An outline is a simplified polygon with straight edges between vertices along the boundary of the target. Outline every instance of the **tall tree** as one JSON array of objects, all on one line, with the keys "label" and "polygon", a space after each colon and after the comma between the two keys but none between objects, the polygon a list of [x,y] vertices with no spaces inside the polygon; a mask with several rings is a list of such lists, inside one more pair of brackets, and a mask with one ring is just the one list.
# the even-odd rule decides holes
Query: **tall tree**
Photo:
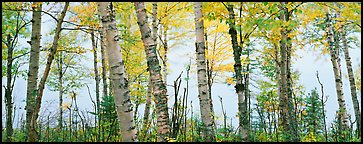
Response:
[{"label": "tall tree", "polygon": [[[91,35],[91,39],[93,55],[94,61],[93,60],[94,66],[95,81],[96,93],[96,112],[99,117],[98,118],[98,123],[99,127],[98,132],[99,136],[101,134],[101,121],[102,117],[100,111],[100,91],[99,93],[100,78],[98,69],[98,65],[97,60],[98,62],[97,55],[97,43],[95,40],[95,34],[93,30],[91,30],[90,35]],[[105,97],[107,93],[107,83],[105,80],[103,85],[104,87],[103,92],[103,96]],[[103,37],[103,33],[101,32],[99,33],[102,35],[101,41],[101,48],[103,43],[102,41],[105,39],[102,39]],[[104,56],[102,52],[101,51],[102,58],[102,63],[104,59]],[[103,49],[100,50],[103,51],[105,50]],[[96,122],[97,118],[96,120],[95,118],[95,124]],[[104,65],[101,66],[104,68]],[[99,138],[101,136],[97,137]],[[103,76],[105,76],[104,74]],[[102,79],[104,80],[106,79]]]},{"label": "tall tree", "polygon": [[41,34],[41,16],[42,4],[43,3],[39,2],[38,3],[34,3],[35,5],[31,8],[33,8],[32,21],[32,28],[31,45],[30,56],[28,73],[27,86],[26,108],[26,131],[28,131],[30,127],[30,124],[32,113],[34,110],[34,106],[35,98],[37,94],[37,83],[38,79],[39,61],[40,44]]},{"label": "tall tree", "polygon": [[244,110],[243,110],[245,114],[244,117],[244,124],[243,124],[246,130],[247,135],[246,137],[246,141],[249,142],[250,140],[250,121],[251,113],[250,104],[251,106],[250,97],[249,83],[250,75],[250,51],[251,50],[247,49],[247,63],[244,76],[245,83],[244,84],[244,93],[245,97],[244,104],[245,102]]},{"label": "tall tree", "polygon": [[[145,108],[144,112],[144,116],[143,123],[146,131],[149,128],[150,124],[149,117],[151,104],[152,96],[152,83],[150,77],[148,83],[147,95]],[[152,31],[152,37],[157,48],[157,29],[158,31],[157,22],[157,2],[153,2],[152,7],[152,26],[153,24]]]},{"label": "tall tree", "polygon": [[[293,100],[293,90],[292,85],[293,87],[292,81],[291,64],[292,58],[291,60],[292,54],[292,27],[288,25],[287,24],[287,23],[291,23],[292,13],[295,9],[289,9],[287,5],[289,5],[282,2],[281,3],[281,13],[280,18],[283,22],[284,23],[283,28],[281,31],[281,39],[280,44],[283,43],[281,49],[285,49],[286,51],[286,73],[286,85],[282,85],[285,86],[285,90],[287,97],[288,101],[286,101],[287,103],[289,123],[288,128],[290,131],[289,133],[292,135],[290,140],[293,141],[299,141],[298,131],[297,128],[297,123],[295,120],[296,115],[294,112],[294,106],[292,102]],[[287,48],[282,48],[285,47]]]},{"label": "tall tree", "polygon": [[[288,52],[290,47],[289,46],[287,40],[288,42],[288,32],[286,26],[282,26],[281,32],[280,43],[280,61],[280,76],[279,81],[280,79],[281,88],[279,94],[279,123],[283,130],[283,134],[287,137],[284,140],[290,141],[291,136],[290,125],[289,100],[289,85],[290,80],[288,80],[288,73],[289,69],[288,64]],[[284,13],[288,13],[285,2],[281,2],[280,9],[280,15],[279,19],[284,22],[288,21],[288,17],[289,16]]]},{"label": "tall tree", "polygon": [[245,87],[242,82],[243,78],[241,72],[242,72],[241,59],[240,57],[242,52],[241,48],[238,44],[237,37],[237,32],[235,26],[235,14],[233,9],[233,5],[229,3],[227,7],[229,14],[229,22],[230,20],[229,27],[229,33],[231,37],[232,47],[233,47],[234,67],[236,82],[235,89],[238,96],[238,107],[239,125],[240,128],[239,131],[242,137],[242,141],[246,139],[247,135],[246,131],[247,127],[245,124],[248,119],[247,118],[247,114],[245,110],[246,108],[245,102],[246,103],[244,94],[243,89]]},{"label": "tall tree", "polygon": [[58,73],[59,90],[59,111],[58,126],[59,130],[62,130],[63,128],[63,124],[62,126],[63,120],[63,73],[64,75],[63,70],[63,52],[61,51],[62,52],[58,52],[58,56],[56,60],[57,61]]},{"label": "tall tree", "polygon": [[[352,64],[349,52],[348,41],[347,43],[346,33],[344,29],[345,26],[341,24],[340,29],[341,39],[343,43],[343,50],[345,58],[346,66],[348,73],[350,88],[351,92],[351,96],[353,104],[356,121],[357,127],[358,136],[360,136],[361,124],[361,114],[357,97],[357,89],[355,83],[354,73],[352,68]],[[340,17],[340,12],[338,12],[338,17]]]},{"label": "tall tree", "polygon": [[166,86],[163,80],[161,74],[161,68],[159,64],[159,60],[157,59],[156,46],[155,42],[151,36],[151,31],[148,25],[146,12],[145,7],[143,2],[136,2],[134,3],[137,16],[137,19],[140,30],[142,37],[142,42],[143,40],[146,55],[148,68],[150,75],[151,82],[153,89],[153,93],[155,100],[157,120],[158,131],[158,135],[157,140],[160,141],[166,141],[166,139],[170,133],[169,118],[168,114],[167,99]]},{"label": "tall tree", "polygon": [[197,66],[198,84],[198,88],[199,96],[198,94],[200,104],[200,108],[203,125],[204,125],[202,135],[204,137],[205,141],[215,141],[214,132],[214,127],[213,108],[211,108],[212,99],[210,98],[208,90],[207,77],[206,70],[205,49],[204,28],[204,24],[202,18],[203,17],[202,12],[202,3],[200,2],[195,2],[194,5],[195,24],[196,38],[196,58]]},{"label": "tall tree", "polygon": [[333,31],[332,20],[330,12],[330,9],[328,8],[329,9],[327,13],[326,14],[326,23],[327,39],[329,46],[330,59],[332,63],[335,80],[337,95],[338,100],[339,110],[338,116],[342,125],[342,129],[344,130],[349,127],[348,123],[348,119],[347,114],[345,101],[343,93],[342,83],[342,79],[341,72],[340,64],[338,64],[338,60],[337,60],[339,56],[337,55],[338,51],[338,50],[335,46],[334,35]]},{"label": "tall tree", "polygon": [[108,61],[110,68],[110,77],[112,86],[112,90],[115,98],[115,102],[120,128],[122,141],[137,141],[137,135],[133,118],[132,105],[130,99],[130,92],[128,88],[128,82],[125,71],[124,64],[122,60],[122,55],[120,46],[118,40],[120,39],[116,29],[116,25],[115,14],[112,2],[98,2],[98,10],[101,16],[102,26],[106,28],[106,33],[107,45],[106,52],[108,56]]},{"label": "tall tree", "polygon": [[[9,48],[8,46],[8,51],[7,56],[8,54],[7,61],[7,83],[5,90],[5,94],[6,110],[6,141],[9,142],[11,141],[11,137],[13,132],[12,111],[13,113],[12,90],[13,92],[12,82],[12,73],[13,59],[13,55],[14,47],[10,46]],[[11,40],[10,33],[7,37],[8,41],[7,43],[9,44]]]},{"label": "tall tree", "polygon": [[35,107],[33,112],[30,126],[30,130],[28,133],[29,137],[29,141],[32,142],[36,141],[38,138],[36,130],[36,122],[39,115],[40,108],[46,81],[49,74],[50,68],[55,56],[56,52],[57,52],[59,36],[61,31],[61,27],[69,5],[69,2],[66,2],[64,7],[59,18],[57,20],[57,24],[55,33],[51,49],[47,59],[47,62],[42,79],[41,80],[38,85],[38,91],[36,99]]},{"label": "tall tree", "polygon": [[96,90],[96,98],[97,110],[98,112],[100,108],[100,104],[99,87],[100,80],[99,76],[98,67],[97,60],[98,62],[97,55],[97,48],[96,44],[94,31],[91,31],[90,35],[91,35],[92,48],[94,60],[94,70],[95,78],[96,84],[95,82]]},{"label": "tall tree", "polygon": [[[249,75],[250,71],[249,70],[250,61],[249,54],[250,50],[248,48],[244,49],[247,51],[247,57],[246,59],[247,63],[246,68],[247,69],[243,70],[243,66],[241,71],[245,71],[243,75],[244,81],[243,88],[244,96],[243,109],[241,112],[241,114],[243,114],[244,119],[243,117],[242,129],[246,131],[245,133],[247,133],[246,138],[245,138],[248,143],[250,140],[250,136],[249,138],[250,132],[250,99],[249,83],[250,76]],[[240,37],[239,47],[241,47],[240,51],[241,51],[242,54],[244,43],[249,41],[249,36],[253,31],[253,30],[247,35],[243,36],[243,32],[241,27],[242,25],[241,23],[239,26],[239,39]],[[241,20],[243,9],[243,4],[241,1],[241,4],[239,12],[239,17]]]}]

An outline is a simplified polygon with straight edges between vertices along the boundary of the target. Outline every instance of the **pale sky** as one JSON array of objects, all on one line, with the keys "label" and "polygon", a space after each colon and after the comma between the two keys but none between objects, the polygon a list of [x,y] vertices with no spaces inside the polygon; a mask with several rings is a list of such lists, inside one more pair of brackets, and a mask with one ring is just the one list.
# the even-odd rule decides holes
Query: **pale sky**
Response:
[{"label": "pale sky", "polygon": [[[330,56],[326,55],[317,60],[318,53],[311,50],[307,46],[305,49],[296,51],[296,54],[303,57],[296,60],[292,66],[294,70],[297,69],[300,73],[299,83],[305,87],[306,95],[316,86],[320,96],[320,87],[315,75],[316,71],[319,71],[320,80],[324,85],[324,93],[328,96],[328,100],[326,104],[326,113],[328,125],[329,127],[334,118],[335,112],[338,108],[336,93],[334,76],[330,60]],[[168,57],[170,68],[169,66],[168,84],[173,84],[173,82],[179,75],[182,70],[183,72],[182,79],[186,78],[185,66],[189,64],[189,57],[192,56],[192,64],[195,64],[195,39],[189,39],[184,41],[184,45],[179,45],[169,50]],[[229,118],[233,117],[233,124],[236,128],[238,124],[237,113],[237,94],[235,93],[234,86],[227,86],[227,84],[215,83],[212,88],[212,98],[214,110],[217,116],[222,117],[222,111],[218,95],[223,98],[223,103]],[[23,113],[25,119],[25,110],[26,88],[27,82],[19,77],[15,84],[13,94],[16,106],[23,109],[18,110],[15,116],[14,126],[18,126],[18,120]],[[193,66],[190,75],[188,104],[190,109],[190,101],[193,101],[193,108],[194,115],[198,113],[199,109],[198,91],[197,86],[195,66]],[[52,92],[46,87],[42,101],[41,112],[45,110],[52,112],[53,114],[58,112],[58,92]],[[352,102],[350,94],[349,81],[346,77],[347,73],[344,57],[341,57],[342,61],[343,87],[346,104],[348,111],[353,117],[354,121],[354,114]],[[92,103],[89,97],[86,86],[78,90],[79,94],[77,100],[80,110],[92,110]],[[42,21],[43,22],[42,29],[42,44],[47,40],[52,41],[53,37],[46,38],[46,33],[55,28],[54,20],[50,20],[49,16],[43,14]],[[354,48],[349,50],[353,66],[353,70],[355,70],[361,62],[361,48]],[[90,59],[84,60],[83,64],[91,69],[93,66],[93,54],[89,52],[84,54]],[[2,123],[5,124],[5,113],[4,89],[2,86],[2,113]],[[93,78],[87,81],[90,88],[93,100],[95,96],[95,83]],[[174,92],[172,87],[168,86],[168,92],[169,96],[173,96]],[[184,79],[178,93],[182,94],[182,90],[186,85]],[[143,115],[144,104],[139,107],[139,116]],[[251,95],[253,96],[259,91],[251,86],[250,87],[252,91]],[[173,103],[174,97],[170,97],[169,106],[170,108]],[[89,48],[91,42],[85,42],[84,47]],[[2,81],[3,86],[6,85],[6,78],[3,76]],[[69,102],[70,98],[65,95],[64,102]],[[41,75],[44,70],[44,66],[41,66],[39,72]],[[217,124],[221,124],[223,118],[220,118]],[[21,68],[27,69],[29,65],[25,65]],[[361,100],[361,95],[359,94],[357,99]],[[358,34],[358,41],[362,37]],[[30,46],[23,41],[25,46]],[[102,92],[102,80],[100,90]],[[173,41],[168,44],[172,45]],[[230,123],[230,119],[226,122]],[[102,57],[99,54],[98,58]]]}]

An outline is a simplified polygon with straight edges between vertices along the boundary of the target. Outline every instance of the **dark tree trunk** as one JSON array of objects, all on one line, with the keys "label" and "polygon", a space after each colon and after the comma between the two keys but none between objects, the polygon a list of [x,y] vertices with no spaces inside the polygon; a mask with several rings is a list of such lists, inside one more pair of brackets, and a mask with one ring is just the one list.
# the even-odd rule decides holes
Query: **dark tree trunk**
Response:
[{"label": "dark tree trunk", "polygon": [[240,58],[242,51],[241,47],[238,45],[237,36],[237,32],[235,28],[235,15],[233,9],[233,5],[229,4],[228,3],[229,21],[230,19],[229,28],[229,33],[231,36],[231,40],[233,49],[234,61],[234,68],[236,80],[236,84],[235,86],[236,92],[238,96],[238,107],[239,127],[239,132],[242,136],[242,141],[246,141],[247,139],[247,128],[245,124],[248,119],[246,111],[246,101],[245,96],[243,91],[245,86],[243,84],[242,69],[241,60]]}]

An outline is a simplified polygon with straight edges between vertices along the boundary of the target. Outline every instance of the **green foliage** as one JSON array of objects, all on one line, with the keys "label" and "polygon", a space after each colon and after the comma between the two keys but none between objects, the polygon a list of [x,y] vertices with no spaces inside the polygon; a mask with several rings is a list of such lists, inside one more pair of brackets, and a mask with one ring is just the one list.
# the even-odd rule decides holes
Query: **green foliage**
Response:
[{"label": "green foliage", "polygon": [[111,139],[113,138],[116,138],[119,134],[119,127],[117,115],[116,108],[114,101],[114,97],[112,96],[105,96],[102,101],[101,104],[100,110],[99,117],[101,117],[99,126],[104,130],[101,139],[105,141],[115,141]]},{"label": "green foliage", "polygon": [[13,56],[13,62],[11,66],[11,73],[17,77],[21,76],[25,79],[27,72],[26,70],[18,70],[24,63],[28,58],[26,54],[28,51],[29,45],[26,44],[24,45],[19,42],[30,36],[29,24],[30,20],[29,13],[18,11],[8,10],[13,9],[26,8],[30,3],[18,2],[14,3],[2,3],[2,77],[6,76],[7,65],[6,60],[7,62],[9,48],[13,49],[12,58]]},{"label": "green foliage", "polygon": [[66,34],[61,35],[58,43],[58,48],[57,52],[55,56],[55,60],[51,68],[49,77],[46,83],[51,91],[59,91],[59,73],[62,69],[62,80],[63,92],[66,93],[79,89],[84,86],[85,83],[81,81],[91,76],[86,74],[88,70],[84,65],[78,65],[82,60],[86,59],[84,55],[81,55],[85,52],[85,48],[82,48],[79,43],[79,39],[76,38],[82,35],[74,31],[75,32],[70,32]]},{"label": "green foliage", "polygon": [[102,100],[100,109],[100,113],[103,117],[105,119],[112,120],[110,119],[115,119],[117,118],[115,105],[114,101],[114,97],[112,96],[106,96],[102,98],[104,100]]},{"label": "green foliage", "polygon": [[304,99],[306,106],[303,107],[304,110],[301,112],[303,117],[303,125],[302,127],[304,128],[302,132],[303,136],[303,141],[310,141],[314,142],[318,141],[317,138],[318,138],[322,139],[323,137],[324,128],[323,117],[323,106],[320,100],[319,95],[316,88],[310,91],[312,92],[307,94],[309,95]]}]

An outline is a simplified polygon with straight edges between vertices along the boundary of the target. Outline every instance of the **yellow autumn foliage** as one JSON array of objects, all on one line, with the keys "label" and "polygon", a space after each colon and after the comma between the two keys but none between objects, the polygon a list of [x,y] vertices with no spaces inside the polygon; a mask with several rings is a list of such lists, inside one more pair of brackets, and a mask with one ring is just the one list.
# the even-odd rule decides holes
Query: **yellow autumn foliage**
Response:
[{"label": "yellow autumn foliage", "polygon": [[308,134],[303,137],[302,142],[317,142],[317,141],[313,133],[314,132],[309,132]]}]

